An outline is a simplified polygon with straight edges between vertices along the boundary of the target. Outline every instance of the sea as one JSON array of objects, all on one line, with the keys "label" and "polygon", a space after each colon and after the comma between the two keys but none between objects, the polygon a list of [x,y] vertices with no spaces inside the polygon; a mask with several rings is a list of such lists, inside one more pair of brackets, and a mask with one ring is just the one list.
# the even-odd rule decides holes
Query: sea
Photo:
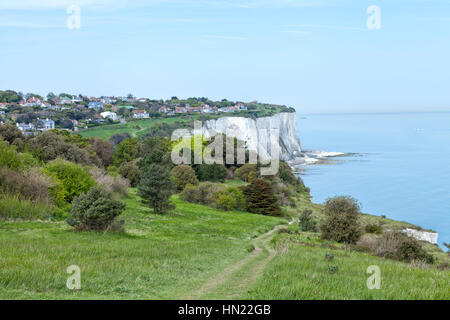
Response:
[{"label": "sea", "polygon": [[310,188],[313,201],[322,204],[327,198],[340,195],[350,195],[360,202],[363,212],[380,216],[384,215],[392,219],[409,222],[427,229],[431,229],[439,233],[438,241],[441,246],[443,242],[450,243],[450,113],[437,112],[435,113],[388,113],[366,114],[297,114],[299,133],[303,149],[348,153],[352,155],[332,158],[325,163],[306,166],[301,176],[305,183]]}]

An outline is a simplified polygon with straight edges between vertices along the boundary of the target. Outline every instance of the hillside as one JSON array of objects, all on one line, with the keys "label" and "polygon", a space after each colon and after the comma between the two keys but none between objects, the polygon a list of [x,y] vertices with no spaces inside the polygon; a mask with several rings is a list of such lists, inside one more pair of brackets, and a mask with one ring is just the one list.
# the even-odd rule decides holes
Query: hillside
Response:
[{"label": "hillside", "polygon": [[[19,299],[111,299],[249,298],[257,299],[448,299],[449,271],[441,271],[433,267],[423,269],[400,262],[374,257],[366,253],[343,250],[340,245],[320,240],[315,234],[303,233],[266,233],[278,226],[287,226],[291,218],[277,218],[241,212],[223,212],[205,206],[190,204],[174,198],[177,207],[174,212],[163,216],[153,214],[151,210],[140,204],[134,190],[124,199],[128,206],[123,216],[125,223],[125,232],[103,234],[94,232],[76,233],[64,222],[52,221],[0,221],[0,240],[2,244],[2,258],[0,262],[0,299]],[[367,277],[366,268],[373,263],[381,267],[383,280],[383,290],[368,290],[365,285]],[[82,290],[69,291],[66,287],[66,268],[73,263],[81,267]],[[326,253],[333,253],[334,259],[330,262],[325,259]],[[338,270],[334,274],[328,271],[330,266],[337,266]],[[291,224],[289,230],[298,231],[296,224]]]}]

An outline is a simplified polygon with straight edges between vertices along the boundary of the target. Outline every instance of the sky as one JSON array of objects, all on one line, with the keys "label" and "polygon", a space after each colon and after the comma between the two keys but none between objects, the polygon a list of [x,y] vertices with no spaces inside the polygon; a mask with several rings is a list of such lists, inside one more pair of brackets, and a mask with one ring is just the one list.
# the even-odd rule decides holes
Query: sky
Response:
[{"label": "sky", "polygon": [[[8,89],[45,95],[49,92],[79,94],[91,96],[112,95],[121,96],[130,94],[157,99],[199,97],[240,101],[257,101],[291,106],[304,113],[450,111],[450,0],[146,0],[0,0],[0,90]],[[80,29],[76,24],[76,11],[67,9],[74,5],[80,9]],[[379,8],[380,15],[374,16],[374,11],[367,11],[371,5]]]}]

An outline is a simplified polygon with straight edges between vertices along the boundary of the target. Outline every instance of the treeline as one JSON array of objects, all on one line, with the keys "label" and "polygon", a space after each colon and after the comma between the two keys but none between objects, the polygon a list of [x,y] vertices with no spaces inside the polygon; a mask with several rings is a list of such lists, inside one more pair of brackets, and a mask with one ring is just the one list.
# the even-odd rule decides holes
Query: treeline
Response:
[{"label": "treeline", "polygon": [[[174,165],[171,160],[171,153],[176,142],[164,137],[145,137],[140,140],[125,133],[112,136],[109,141],[99,138],[86,139],[79,135],[57,130],[46,131],[33,136],[24,136],[19,129],[12,125],[2,124],[0,130],[0,218],[51,219],[64,219],[77,230],[110,230],[120,228],[122,224],[116,219],[125,208],[120,198],[126,196],[129,187],[136,187],[144,203],[153,209],[155,213],[163,213],[174,208],[169,199],[174,193],[180,193],[180,197],[190,202],[206,204],[221,210],[242,210],[260,214],[273,215],[283,215],[282,206],[296,206],[292,197],[299,192],[309,192],[300,179],[294,175],[290,167],[282,161],[277,175],[260,177],[260,165],[210,164]],[[240,179],[249,184],[239,187],[228,186],[222,183],[228,179]],[[207,144],[206,139],[203,144],[203,151]],[[235,138],[233,148],[238,146]],[[246,155],[248,160],[249,154],[247,150]]]}]

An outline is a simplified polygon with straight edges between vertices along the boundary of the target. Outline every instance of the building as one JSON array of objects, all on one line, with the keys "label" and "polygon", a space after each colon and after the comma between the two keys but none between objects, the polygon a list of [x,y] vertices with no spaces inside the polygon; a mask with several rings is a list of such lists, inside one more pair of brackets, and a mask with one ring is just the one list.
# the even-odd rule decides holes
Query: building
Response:
[{"label": "building", "polygon": [[104,108],[104,104],[102,102],[92,101],[93,102],[89,102],[88,107],[88,108],[93,109],[97,111],[98,111]]},{"label": "building", "polygon": [[35,128],[34,124],[30,123],[26,124],[27,123],[16,123],[16,125],[22,133],[26,135],[31,133],[35,131]]},{"label": "building", "polygon": [[244,111],[248,110],[247,106],[241,102],[238,102],[235,106],[238,110],[243,111]]},{"label": "building", "polygon": [[70,98],[66,96],[62,97],[58,99],[58,103],[63,105],[66,104],[72,104],[72,98]]},{"label": "building", "polygon": [[178,114],[185,113],[187,112],[186,108],[177,106],[176,108],[175,106],[175,113]]},{"label": "building", "polygon": [[40,120],[42,126],[41,130],[44,131],[55,129],[55,122],[51,119],[46,118],[45,120]]},{"label": "building", "polygon": [[150,118],[150,116],[148,112],[144,110],[134,110],[133,113],[133,118],[138,119],[145,119]]},{"label": "building", "polygon": [[108,118],[112,120],[113,121],[119,120],[118,119],[118,117],[116,113],[107,111],[106,112],[102,112],[100,115],[104,118]]}]

